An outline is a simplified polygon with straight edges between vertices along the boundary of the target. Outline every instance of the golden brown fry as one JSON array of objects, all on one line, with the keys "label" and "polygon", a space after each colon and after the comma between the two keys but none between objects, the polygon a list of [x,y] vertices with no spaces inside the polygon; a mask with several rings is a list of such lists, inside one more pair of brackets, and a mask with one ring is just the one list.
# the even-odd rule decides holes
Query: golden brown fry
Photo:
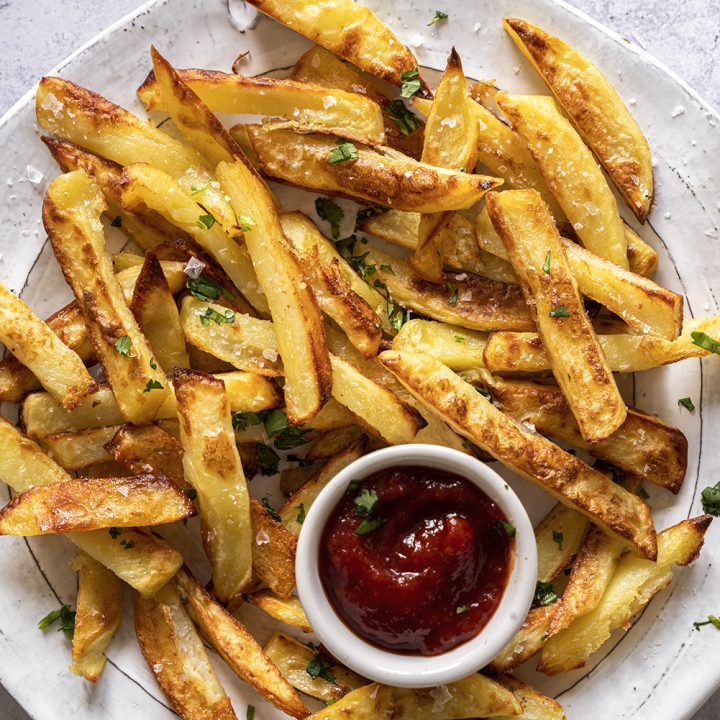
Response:
[{"label": "golden brown fry", "polygon": [[280,472],[279,486],[283,497],[288,498],[296,492],[316,473],[323,463],[319,461],[307,465],[303,464],[293,467],[284,468]]},{"label": "golden brown fry", "polygon": [[548,640],[541,653],[538,669],[550,675],[582,667],[593,653],[602,646],[614,630],[626,626],[634,615],[646,605],[658,591],[672,581],[672,564],[689,565],[699,556],[705,533],[712,519],[710,515],[702,515],[679,523],[658,534],[658,550],[657,563],[629,554],[622,558],[600,602],[594,609]]},{"label": "golden brown fry", "polygon": [[210,643],[235,673],[281,710],[297,718],[305,717],[309,712],[292,688],[245,627],[232,615],[214,600],[210,596],[186,568],[182,568],[177,574],[178,591],[188,613]]},{"label": "golden brown fry", "polygon": [[538,581],[547,583],[556,578],[565,568],[569,566],[583,542],[584,537],[589,524],[587,518],[574,510],[559,502],[542,520],[535,529],[535,535],[538,552]]},{"label": "golden brown fry", "polygon": [[474,674],[464,679],[444,686],[443,698],[451,696],[437,709],[437,693],[432,689],[406,689],[374,684],[364,686],[350,693],[337,702],[313,715],[311,720],[330,720],[341,717],[345,720],[374,720],[379,717],[391,717],[395,720],[414,720],[432,715],[433,720],[452,720],[456,718],[491,717],[502,715],[520,715],[521,706],[512,693],[490,678],[478,674]]},{"label": "golden brown fry", "polygon": [[349,692],[367,684],[367,680],[341,665],[331,663],[327,669],[327,673],[334,678],[333,683],[322,677],[311,677],[307,670],[308,665],[318,654],[309,647],[281,633],[274,633],[264,647],[264,651],[275,664],[285,679],[294,687],[301,692],[324,701],[335,701]]},{"label": "golden brown fry", "polygon": [[104,446],[110,441],[118,429],[118,425],[98,428],[93,428],[76,432],[64,432],[38,439],[38,443],[47,454],[64,469],[69,471],[76,470],[98,463],[112,460]]},{"label": "golden brown fry", "polygon": [[438,322],[414,319],[404,324],[393,341],[393,349],[411,352],[419,352],[429,354],[455,371],[481,367],[483,362],[483,353],[487,340],[486,334],[460,328],[456,326]]},{"label": "golden brown fry", "polygon": [[306,616],[298,597],[294,596],[284,599],[277,597],[267,590],[261,590],[261,591],[245,596],[245,600],[261,609],[269,615],[274,618],[299,629],[303,632],[308,633],[312,633],[312,628]]},{"label": "golden brown fry", "polygon": [[521,431],[515,422],[504,415],[470,385],[441,363],[424,354],[388,351],[379,356],[380,362],[389,370],[419,399],[435,410],[452,428],[522,476],[534,483],[562,502],[583,514],[610,534],[621,539],[646,557],[654,558],[656,554],[655,533],[647,504],[541,436]]},{"label": "golden brown fry", "polygon": [[71,479],[29,489],[15,496],[0,512],[0,535],[32,536],[53,533],[83,532],[105,528],[162,525],[186,518],[195,513],[192,504],[186,495],[164,476],[141,475],[121,478],[85,478]]},{"label": "golden brown fry", "polygon": [[43,221],[57,258],[83,312],[93,345],[124,418],[138,424],[152,420],[168,394],[164,373],[154,363],[151,350],[127,305],[121,288],[114,274],[111,260],[106,250],[102,227],[99,218],[104,202],[94,181],[80,170],[56,178],[49,187],[43,205]]},{"label": "golden brown fry", "polygon": [[214,590],[218,598],[225,602],[235,597],[250,580],[252,568],[252,546],[253,538],[248,491],[232,428],[229,403],[224,383],[212,376],[190,370],[175,369],[174,382],[180,426],[180,437],[184,452],[183,463],[186,480],[196,489],[204,545],[212,566]]},{"label": "golden brown fry", "polygon": [[365,428],[358,426],[351,426],[347,427],[334,429],[325,432],[314,438],[310,447],[305,455],[305,461],[312,462],[326,459],[339,452],[349,445],[365,432]]},{"label": "golden brown fry", "polygon": [[78,572],[78,585],[76,611],[72,647],[72,663],[70,667],[71,672],[83,676],[86,680],[95,683],[103,670],[106,660],[103,653],[119,627],[122,617],[123,595],[123,583],[116,575],[84,552],[78,551],[73,566]]},{"label": "golden brown fry", "polygon": [[188,368],[190,364],[178,310],[163,270],[154,252],[146,252],[145,261],[136,282],[130,308],[153,351],[156,361],[166,373],[171,373],[175,367]]},{"label": "golden brown fry", "polygon": [[[494,679],[502,686],[512,691],[522,708],[521,715],[515,716],[515,720],[567,720],[562,707],[553,699],[543,694],[526,684],[509,675],[502,675]],[[502,717],[497,720],[511,720],[510,717]]]},{"label": "golden brown fry", "polygon": [[556,608],[556,604],[550,604],[545,606],[534,607],[529,612],[520,629],[510,642],[492,662],[489,667],[496,672],[506,672],[520,665],[539,651],[545,641],[548,629]]},{"label": "golden brown fry", "polygon": [[626,408],[588,317],[551,216],[538,193],[533,190],[513,190],[502,193],[491,193],[486,200],[489,216],[509,255],[551,362],[553,373],[574,415],[581,433],[587,444],[593,444],[605,440],[626,420]]},{"label": "golden brown fry", "polygon": [[390,148],[357,147],[357,158],[332,165],[327,158],[337,145],[332,137],[309,134],[299,134],[269,127],[249,126],[247,131],[262,172],[270,177],[316,191],[345,195],[365,202],[387,206],[401,210],[429,213],[469,208],[481,199],[485,192],[501,184],[501,179],[436,168],[416,161]]},{"label": "golden brown fry", "polygon": [[168,700],[179,715],[186,720],[238,720],[229,699],[218,681],[201,640],[178,594],[174,583],[168,583],[154,597],[142,598],[136,593],[132,594],[137,639],[146,662]]},{"label": "golden brown fry", "polygon": [[525,141],[542,174],[585,248],[628,270],[627,241],[615,199],[592,155],[572,126],[560,113],[552,97],[513,95],[501,92],[496,97],[499,106]]},{"label": "golden brown fry", "polygon": [[652,203],[654,191],[652,161],[647,140],[617,92],[600,70],[569,44],[524,20],[517,18],[504,18],[503,25],[522,53],[539,73],[572,120],[640,221],[644,222]]},{"label": "golden brown fry", "polygon": [[371,10],[348,0],[332,0],[326,3],[308,2],[301,0],[250,0],[251,4],[263,12],[330,51],[344,58],[368,73],[396,85],[400,85],[404,74],[417,69],[418,65],[410,50],[400,42],[390,29],[383,24]]},{"label": "golden brown fry", "polygon": [[248,222],[245,241],[261,286],[266,294],[278,341],[278,350],[283,361],[285,381],[284,392],[288,419],[295,424],[305,422],[317,414],[329,397],[332,383],[330,364],[324,338],[322,319],[317,303],[296,257],[288,248],[274,203],[266,186],[256,173],[240,161],[230,164],[221,162],[216,171],[219,179],[231,198],[231,203],[239,217],[246,212]]}]

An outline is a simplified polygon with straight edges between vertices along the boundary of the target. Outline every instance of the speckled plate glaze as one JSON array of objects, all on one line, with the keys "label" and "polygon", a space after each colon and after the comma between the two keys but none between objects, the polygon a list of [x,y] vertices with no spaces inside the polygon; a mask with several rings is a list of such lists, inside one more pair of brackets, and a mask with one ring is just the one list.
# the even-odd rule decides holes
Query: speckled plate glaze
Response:
[{"label": "speckled plate glaze", "polygon": [[[571,42],[596,62],[620,91],[649,138],[656,165],[657,201],[641,234],[660,254],[659,282],[686,296],[686,315],[720,312],[719,192],[720,118],[701,98],[651,56],[562,2],[547,0],[446,2],[449,21],[427,28],[436,6],[429,0],[368,0],[368,4],[415,50],[423,67],[442,69],[451,45],[457,46],[469,77],[495,78],[498,86],[521,92],[546,92],[500,27],[503,13],[528,18]],[[124,720],[129,717],[157,720],[174,717],[141,657],[134,639],[130,612],[108,651],[108,665],[96,688],[68,673],[69,647],[61,633],[40,633],[36,621],[61,602],[74,603],[75,579],[68,565],[73,550],[63,539],[47,537],[32,539],[0,539],[0,681],[36,720]],[[720,576],[711,570],[720,542],[719,529],[711,526],[701,559],[692,567],[678,570],[673,585],[659,594],[627,633],[618,633],[584,670],[550,680],[525,667],[518,674],[560,700],[571,720],[595,717],[673,720],[690,717],[720,682],[716,630],[693,631],[693,622],[719,610]],[[238,2],[230,15],[227,0],[157,0],[115,24],[63,62],[55,72],[140,112],[133,92],[149,68],[148,47],[153,42],[177,66],[227,69],[240,50],[252,51],[242,71],[253,75],[289,67],[310,43]],[[1,183],[0,278],[44,317],[67,301],[70,295],[52,256],[40,220],[41,199],[48,180],[58,172],[36,134],[33,88],[0,121],[0,164],[8,181]],[[699,490],[716,481],[720,447],[720,363],[713,358],[662,368],[621,381],[628,400],[680,427],[689,436],[690,458],[686,483],[677,497],[649,487],[650,499],[658,529],[700,512]],[[257,720],[284,718],[211,656],[241,718],[248,703],[255,705]],[[537,520],[550,506],[548,499],[516,478],[508,477]],[[310,210],[313,198],[302,192],[279,189],[285,207]],[[270,629],[260,614],[249,609],[243,617],[262,642]],[[185,556],[198,573],[206,571],[197,545]],[[274,480],[257,478],[251,483],[255,495],[275,489]],[[190,523],[189,530],[175,530],[172,540],[188,548],[186,535],[198,531]],[[677,398],[691,396],[698,409],[692,414],[677,406]]]}]

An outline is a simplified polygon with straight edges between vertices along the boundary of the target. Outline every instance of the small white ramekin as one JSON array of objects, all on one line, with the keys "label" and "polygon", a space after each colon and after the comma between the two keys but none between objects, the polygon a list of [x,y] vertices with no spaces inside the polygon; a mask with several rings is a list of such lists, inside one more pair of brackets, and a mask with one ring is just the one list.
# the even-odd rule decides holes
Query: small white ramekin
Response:
[{"label": "small white ramekin", "polygon": [[[520,627],[531,605],[537,578],[537,552],[532,524],[520,500],[503,479],[484,463],[458,451],[434,445],[412,444],[391,447],[371,453],[355,461],[338,473],[318,495],[307,515],[300,534],[296,559],[297,590],[308,619],[320,641],[338,661],[363,676],[381,683],[399,687],[420,688],[446,684],[468,676],[488,664],[508,643]],[[412,465],[439,469],[463,476],[480,488],[500,507],[508,521],[516,528],[514,559],[509,580],[500,603],[490,620],[477,636],[457,647],[439,655],[425,656],[395,653],[372,645],[353,632],[336,613],[324,590],[318,571],[319,544],[329,515],[343,497],[351,480],[361,480],[380,469]]]}]

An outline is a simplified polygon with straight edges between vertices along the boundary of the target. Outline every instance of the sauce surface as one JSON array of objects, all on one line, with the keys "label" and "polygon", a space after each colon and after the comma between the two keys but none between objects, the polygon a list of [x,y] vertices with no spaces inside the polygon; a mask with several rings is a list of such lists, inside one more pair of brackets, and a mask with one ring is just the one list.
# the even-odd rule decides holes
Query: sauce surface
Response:
[{"label": "sauce surface", "polygon": [[398,466],[376,472],[360,482],[354,480],[326,523],[319,551],[319,576],[336,612],[355,633],[375,645],[400,653],[438,655],[475,637],[489,621],[500,602],[510,574],[514,544],[512,528],[497,505],[470,481],[454,473],[416,466]]}]

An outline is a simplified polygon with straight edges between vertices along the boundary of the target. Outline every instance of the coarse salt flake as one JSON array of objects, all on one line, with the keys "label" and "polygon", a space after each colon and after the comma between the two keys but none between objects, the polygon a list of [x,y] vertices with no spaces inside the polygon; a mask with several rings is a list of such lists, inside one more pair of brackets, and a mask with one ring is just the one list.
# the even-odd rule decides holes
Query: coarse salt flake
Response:
[{"label": "coarse salt flake", "polygon": [[191,257],[188,261],[184,268],[184,273],[190,277],[194,279],[199,278],[202,272],[205,267],[205,263],[194,257]]},{"label": "coarse salt flake", "polygon": [[278,353],[272,349],[267,348],[262,351],[263,357],[271,362],[275,362],[278,358]]},{"label": "coarse salt flake", "polygon": [[672,118],[675,118],[683,114],[684,114],[685,110],[684,106],[680,105],[678,105],[670,113]]},{"label": "coarse salt flake", "polygon": [[416,33],[411,37],[410,44],[412,47],[417,48],[421,47],[424,43],[424,36],[418,33]]},{"label": "coarse salt flake", "polygon": [[270,538],[267,532],[263,528],[256,534],[255,543],[259,546],[266,544],[270,542]]},{"label": "coarse salt flake", "polygon": [[446,685],[442,685],[435,688],[428,694],[433,698],[434,702],[431,712],[436,713],[441,711],[453,697]]},{"label": "coarse salt flake", "polygon": [[337,105],[337,99],[330,95],[322,97],[323,108],[328,109],[336,105]]},{"label": "coarse salt flake", "polygon": [[40,170],[29,164],[26,167],[26,176],[28,181],[33,184],[37,185],[41,183],[44,178],[44,174]]}]

